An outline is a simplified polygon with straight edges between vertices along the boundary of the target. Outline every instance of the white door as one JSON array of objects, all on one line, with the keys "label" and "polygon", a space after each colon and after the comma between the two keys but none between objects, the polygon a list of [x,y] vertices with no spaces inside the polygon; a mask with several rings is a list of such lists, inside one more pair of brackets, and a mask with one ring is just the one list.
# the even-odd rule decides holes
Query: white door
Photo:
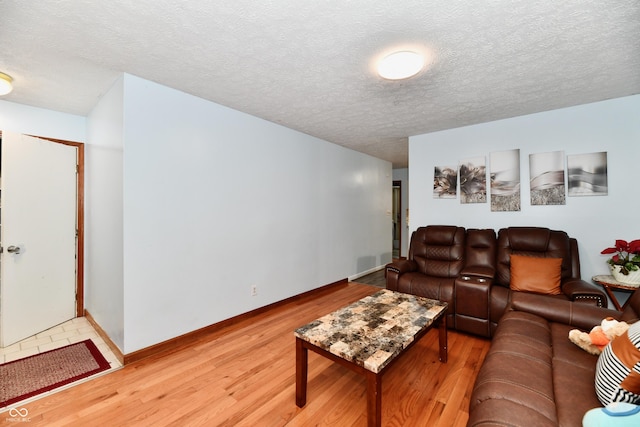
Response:
[{"label": "white door", "polygon": [[0,211],[0,238],[2,249],[0,260],[0,346],[4,347],[75,317],[76,273],[76,208],[77,198],[76,167],[77,149],[73,147],[24,135],[3,131],[2,140]]}]

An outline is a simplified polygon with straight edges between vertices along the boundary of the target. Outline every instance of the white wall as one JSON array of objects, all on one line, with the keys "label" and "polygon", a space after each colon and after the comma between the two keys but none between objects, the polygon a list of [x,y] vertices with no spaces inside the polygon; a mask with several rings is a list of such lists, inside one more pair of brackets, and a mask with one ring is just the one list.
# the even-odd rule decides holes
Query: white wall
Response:
[{"label": "white wall", "polygon": [[[637,179],[635,175],[640,160],[640,94],[601,102],[411,137],[409,143],[410,208],[411,212],[410,226],[411,232],[421,225],[436,224],[454,224],[472,228],[499,228],[509,226],[542,226],[566,231],[569,235],[578,239],[583,279],[588,280],[595,274],[607,274],[606,256],[600,255],[601,250],[614,244],[615,239],[630,240],[640,238],[640,230],[637,224],[640,199],[635,196]],[[490,212],[490,204],[460,204],[459,200],[433,199],[433,175],[435,166],[457,165],[460,160],[485,155],[489,171],[489,154],[492,152],[520,148],[521,178],[521,212]],[[567,197],[565,206],[531,206],[529,200],[529,154],[553,151],[563,150],[565,155],[607,151],[608,155],[608,196]]]},{"label": "white wall", "polygon": [[124,87],[123,78],[119,78],[89,114],[87,122],[87,137],[88,143],[85,147],[85,305],[87,310],[120,349],[124,349],[124,292],[123,269],[123,136],[124,130],[123,93]]},{"label": "white wall", "polygon": [[14,132],[58,139],[80,142],[85,142],[86,131],[85,127],[86,121],[85,117],[63,113],[53,111],[5,101],[0,101],[0,130],[14,131]]},{"label": "white wall", "polygon": [[[87,118],[0,101],[0,129],[85,142],[85,306],[117,346],[126,354],[250,310],[360,273],[391,261],[391,234],[387,212],[391,204],[391,167],[389,163],[126,74],[102,98]],[[258,296],[250,296],[251,285],[258,287]]]},{"label": "white wall", "polygon": [[409,168],[403,168],[401,169],[393,169],[393,181],[401,181],[401,238],[402,240],[400,248],[400,256],[405,258],[408,254],[410,236],[408,232],[407,216],[406,214],[409,207]]},{"label": "white wall", "polygon": [[[129,353],[251,310],[350,276],[390,261],[391,233],[387,211],[391,205],[391,167],[389,163],[130,75],[124,75],[124,202],[123,206],[124,304],[124,352]],[[251,285],[257,285],[258,296],[250,296]]]}]

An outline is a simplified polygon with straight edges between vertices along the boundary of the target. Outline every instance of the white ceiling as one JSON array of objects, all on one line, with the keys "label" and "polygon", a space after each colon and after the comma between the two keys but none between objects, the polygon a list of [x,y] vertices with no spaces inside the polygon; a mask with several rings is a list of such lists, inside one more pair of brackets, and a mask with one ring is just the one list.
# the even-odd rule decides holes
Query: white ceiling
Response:
[{"label": "white ceiling", "polygon": [[[392,162],[396,168],[408,166],[407,136],[640,93],[640,0],[469,0],[465,1],[447,0],[228,0],[224,1],[128,0],[93,1],[69,0],[0,0],[0,70],[14,77],[15,89],[4,100],[85,116],[122,72],[130,73]],[[428,54],[430,66],[415,78],[394,82],[382,80],[374,74],[374,61],[395,48],[415,48]]]}]

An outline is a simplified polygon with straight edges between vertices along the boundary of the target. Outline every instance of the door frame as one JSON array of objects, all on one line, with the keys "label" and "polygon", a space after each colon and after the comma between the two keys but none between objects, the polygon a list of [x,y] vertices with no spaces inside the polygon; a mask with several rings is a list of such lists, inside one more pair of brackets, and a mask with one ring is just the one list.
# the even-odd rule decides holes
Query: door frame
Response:
[{"label": "door frame", "polygon": [[[398,188],[398,210],[397,214],[398,226],[398,259],[402,259],[402,233],[403,229],[402,224],[402,180],[392,180],[392,193],[395,188]],[[392,207],[392,213],[393,211],[393,205]]]},{"label": "door frame", "polygon": [[[84,143],[28,134],[25,135],[57,143],[75,147],[77,151],[76,166],[76,183],[77,187],[76,202],[76,299],[75,303],[76,307],[76,317],[80,317],[84,315]],[[0,140],[2,136],[2,130],[0,130]]]}]

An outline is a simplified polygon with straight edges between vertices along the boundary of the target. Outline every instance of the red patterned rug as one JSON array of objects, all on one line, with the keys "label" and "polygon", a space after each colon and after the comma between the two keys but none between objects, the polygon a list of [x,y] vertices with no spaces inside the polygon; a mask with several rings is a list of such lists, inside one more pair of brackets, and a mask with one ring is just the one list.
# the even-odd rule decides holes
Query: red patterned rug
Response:
[{"label": "red patterned rug", "polygon": [[89,339],[84,341],[0,365],[0,407],[4,407],[14,403],[57,388],[101,372],[110,368],[109,362],[105,359],[92,341]]}]

